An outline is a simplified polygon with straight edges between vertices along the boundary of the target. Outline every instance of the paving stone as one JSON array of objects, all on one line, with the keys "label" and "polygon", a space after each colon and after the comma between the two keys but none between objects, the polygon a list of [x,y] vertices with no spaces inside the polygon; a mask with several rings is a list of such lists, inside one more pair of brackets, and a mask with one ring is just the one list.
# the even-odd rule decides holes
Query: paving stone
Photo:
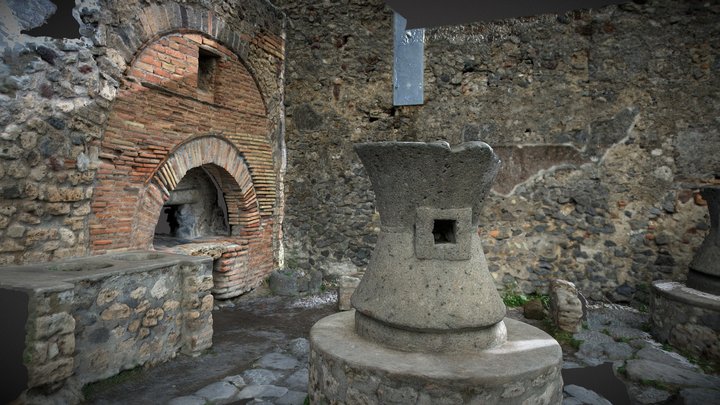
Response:
[{"label": "paving stone", "polygon": [[612,405],[609,401],[595,392],[582,387],[577,385],[568,385],[564,387],[564,391],[579,401],[583,404],[594,405]]},{"label": "paving stone", "polygon": [[647,314],[640,313],[628,307],[613,304],[597,308],[592,308],[588,310],[587,325],[590,330],[598,331],[615,327],[620,328],[627,327],[636,329],[640,331],[643,323],[647,322],[648,318]]},{"label": "paving stone", "polygon": [[632,384],[628,384],[628,392],[632,399],[639,404],[655,404],[666,400],[670,397],[671,393],[667,391],[644,385]]},{"label": "paving stone", "polygon": [[573,335],[575,339],[583,341],[581,346],[589,344],[594,344],[608,342],[613,342],[614,340],[613,338],[605,334],[598,331],[590,330],[583,330]]},{"label": "paving stone", "polygon": [[642,330],[626,326],[614,326],[606,328],[610,336],[614,339],[649,339],[650,335]]},{"label": "paving stone", "polygon": [[289,342],[288,349],[292,355],[299,360],[306,359],[308,355],[310,347],[308,339],[303,338],[296,338]]},{"label": "paving stone", "polygon": [[720,386],[720,377],[704,375],[694,371],[663,364],[652,361],[639,359],[641,360],[628,360],[626,369],[628,377],[633,380],[640,381],[647,380],[656,381],[688,387],[695,387],[712,388]]},{"label": "paving stone", "polygon": [[257,363],[260,367],[281,370],[290,370],[298,367],[299,363],[297,360],[284,354],[280,353],[274,352],[265,355],[259,359]]},{"label": "paving stone", "polygon": [[682,399],[684,405],[701,405],[720,404],[720,391],[712,389],[702,388],[687,388],[680,391],[679,395]]},{"label": "paving stone", "polygon": [[629,344],[622,342],[610,342],[606,343],[602,343],[601,346],[603,350],[604,355],[610,360],[626,360],[632,357],[634,353],[633,348]]},{"label": "paving stone", "polygon": [[293,391],[291,390],[281,397],[274,401],[276,405],[303,405],[307,396],[307,392]]},{"label": "paving stone", "polygon": [[271,385],[251,385],[244,388],[238,395],[238,399],[259,398],[276,398],[284,396],[289,390],[287,388]]},{"label": "paving stone", "polygon": [[239,388],[243,388],[246,384],[242,376],[240,375],[236,375],[232,376],[228,376],[223,379],[223,381],[226,381]]},{"label": "paving stone", "polygon": [[309,378],[309,373],[307,368],[304,368],[297,371],[288,377],[285,381],[283,385],[289,387],[287,388],[294,389],[300,391],[307,391]]},{"label": "paving stone", "polygon": [[263,369],[250,369],[245,371],[241,374],[244,380],[247,385],[267,385],[272,383],[278,380],[282,375],[281,373],[274,371]]},{"label": "paving stone", "polygon": [[[574,284],[568,281],[556,279],[551,281],[550,286],[550,316],[556,326],[563,331],[575,332],[580,330],[584,312],[582,302],[578,296],[578,292]],[[542,305],[539,309],[542,310]]]},{"label": "paving stone", "polygon": [[625,360],[630,358],[634,355],[635,349],[627,343],[623,342],[617,342],[610,336],[598,331],[585,330],[578,333],[574,334],[574,338],[582,341],[576,356],[585,363],[592,366],[601,364],[607,360],[617,361],[618,360]]},{"label": "paving stone", "polygon": [[168,402],[167,401],[167,405],[204,405],[207,403],[207,399],[193,395],[189,396],[178,397],[173,399]]},{"label": "paving stone", "polygon": [[640,350],[636,353],[636,357],[640,359],[648,360],[676,367],[698,371],[698,367],[691,363],[681,355],[672,352],[668,352],[656,347],[647,347]]},{"label": "paving stone", "polygon": [[194,394],[197,396],[202,397],[215,404],[226,404],[237,400],[239,392],[238,388],[232,384],[226,381],[221,381],[209,385],[199,390]]}]

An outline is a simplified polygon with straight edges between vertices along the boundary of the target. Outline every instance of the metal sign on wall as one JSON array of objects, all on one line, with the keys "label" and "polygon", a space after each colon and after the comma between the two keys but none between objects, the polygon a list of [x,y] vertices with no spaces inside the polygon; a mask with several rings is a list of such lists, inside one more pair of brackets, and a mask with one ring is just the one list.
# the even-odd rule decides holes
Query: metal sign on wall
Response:
[{"label": "metal sign on wall", "polygon": [[393,105],[398,106],[423,104],[424,100],[423,74],[424,70],[424,39],[425,29],[405,30],[407,20],[399,14],[395,12],[394,17],[394,54],[393,77]]},{"label": "metal sign on wall", "polygon": [[580,8],[594,8],[612,4],[624,3],[630,0],[623,0],[507,0],[503,2],[469,2],[465,0],[445,0],[441,2],[436,0],[384,0],[394,11],[394,38],[393,101],[395,106],[423,104],[424,38],[425,28],[470,23],[476,21],[486,21],[547,13],[558,13]]}]

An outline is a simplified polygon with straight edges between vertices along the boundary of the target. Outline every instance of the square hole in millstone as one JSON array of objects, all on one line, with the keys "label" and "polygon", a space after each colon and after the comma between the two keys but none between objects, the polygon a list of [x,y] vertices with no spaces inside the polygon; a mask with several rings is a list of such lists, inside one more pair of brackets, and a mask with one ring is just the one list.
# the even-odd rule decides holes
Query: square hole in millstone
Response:
[{"label": "square hole in millstone", "polygon": [[441,219],[435,219],[433,223],[433,229],[432,231],[435,244],[455,244],[456,242],[457,220]]}]

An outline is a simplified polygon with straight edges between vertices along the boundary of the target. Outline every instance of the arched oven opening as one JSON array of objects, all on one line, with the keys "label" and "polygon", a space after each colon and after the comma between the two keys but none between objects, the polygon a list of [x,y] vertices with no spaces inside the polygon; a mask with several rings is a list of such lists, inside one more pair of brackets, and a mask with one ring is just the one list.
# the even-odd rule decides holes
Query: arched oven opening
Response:
[{"label": "arched oven opening", "polygon": [[230,235],[230,227],[228,221],[228,211],[224,195],[215,177],[204,167],[196,167],[188,171],[174,190],[170,192],[170,196],[161,209],[160,216],[155,229],[154,243],[155,249],[160,249],[210,238]]}]

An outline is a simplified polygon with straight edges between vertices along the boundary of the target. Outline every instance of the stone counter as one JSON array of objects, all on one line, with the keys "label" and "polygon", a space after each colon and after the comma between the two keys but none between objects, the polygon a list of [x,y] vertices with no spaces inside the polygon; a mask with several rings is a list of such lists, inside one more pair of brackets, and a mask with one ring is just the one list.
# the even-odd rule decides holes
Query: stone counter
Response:
[{"label": "stone counter", "polygon": [[0,291],[21,292],[28,295],[28,317],[24,331],[9,331],[26,334],[22,361],[27,370],[27,395],[30,400],[37,393],[54,393],[71,381],[80,385],[110,377],[122,371],[142,365],[152,365],[169,360],[179,353],[197,355],[212,344],[212,260],[208,257],[193,257],[156,252],[126,252],[115,254],[34,265],[0,268]]}]

